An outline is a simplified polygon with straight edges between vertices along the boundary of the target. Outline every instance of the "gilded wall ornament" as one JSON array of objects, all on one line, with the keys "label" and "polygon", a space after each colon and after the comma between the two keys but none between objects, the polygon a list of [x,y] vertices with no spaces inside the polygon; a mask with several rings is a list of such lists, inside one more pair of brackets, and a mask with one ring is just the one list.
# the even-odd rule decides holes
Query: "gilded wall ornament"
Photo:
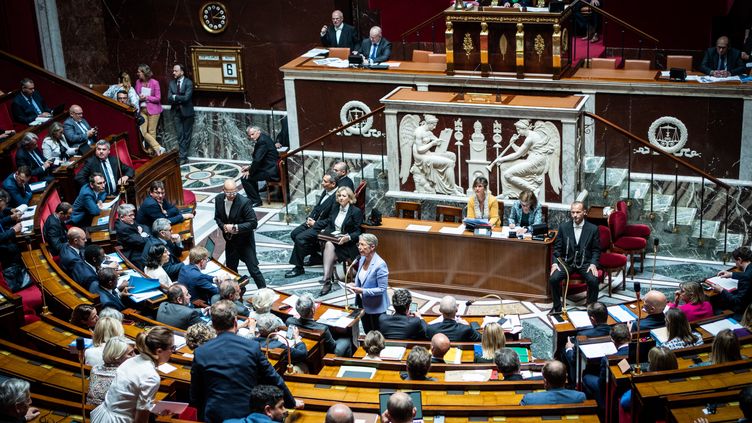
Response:
[{"label": "gilded wall ornament", "polygon": [[501,39],[500,37],[499,44],[500,52],[502,56],[502,61],[505,61],[505,57],[508,47],[508,40],[506,36],[506,34],[502,34]]},{"label": "gilded wall ornament", "polygon": [[464,36],[463,41],[463,48],[466,54],[468,59],[470,58],[470,55],[474,49],[474,47],[472,39],[470,33],[466,33]]},{"label": "gilded wall ornament", "polygon": [[545,47],[545,42],[543,38],[539,33],[535,38],[534,46],[534,50],[538,56],[538,60],[541,61],[542,55],[544,51]]}]

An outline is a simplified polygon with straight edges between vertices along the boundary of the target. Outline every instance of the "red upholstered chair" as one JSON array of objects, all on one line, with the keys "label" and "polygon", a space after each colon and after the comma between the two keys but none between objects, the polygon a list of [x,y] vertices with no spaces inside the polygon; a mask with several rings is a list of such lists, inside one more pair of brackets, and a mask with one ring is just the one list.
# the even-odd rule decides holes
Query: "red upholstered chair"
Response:
[{"label": "red upholstered chair", "polygon": [[13,122],[10,111],[10,105],[12,102],[11,100],[7,100],[0,103],[0,127],[6,130],[14,128]]},{"label": "red upholstered chair", "polygon": [[635,254],[640,254],[641,260],[641,267],[640,272],[643,272],[643,265],[647,243],[645,239],[641,237],[632,236],[628,236],[626,232],[627,220],[626,213],[616,210],[609,215],[608,221],[613,240],[612,249],[616,252],[622,253],[630,257],[630,276],[634,279],[634,258]]},{"label": "red upholstered chair", "polygon": [[625,289],[626,279],[626,269],[627,257],[622,254],[614,253],[610,252],[612,244],[611,243],[611,232],[607,226],[600,225],[598,228],[600,237],[599,239],[601,254],[600,252],[599,265],[608,276],[608,292],[609,298],[612,294],[612,272],[622,270],[622,285],[621,290]]},{"label": "red upholstered chair", "polygon": [[365,214],[366,204],[366,192],[367,180],[361,180],[354,193],[356,198],[356,206],[360,209],[363,214],[364,221],[366,218]]},{"label": "red upholstered chair", "polygon": [[625,230],[626,236],[631,236],[640,237],[648,240],[651,234],[651,230],[649,226],[644,224],[630,224],[628,221],[628,207],[626,201],[621,200],[616,203],[615,209],[624,213],[627,217],[627,224]]},{"label": "red upholstered chair", "polygon": [[[32,323],[36,321],[40,320],[36,312],[41,309],[43,304],[42,297],[42,292],[36,283],[32,283],[31,285],[15,293],[17,295],[21,297],[24,314],[24,319],[26,324]],[[9,291],[11,291],[3,275],[1,266],[0,268],[0,286]]]},{"label": "red upholstered chair", "polygon": [[114,143],[113,149],[119,160],[124,164],[134,169],[134,170],[146,163],[149,159],[133,159],[130,154],[127,144],[127,140],[123,140]]},{"label": "red upholstered chair", "polygon": [[284,159],[279,159],[277,163],[279,178],[275,179],[270,179],[266,180],[267,188],[267,202],[271,205],[271,188],[274,187],[281,191],[284,204],[287,204],[287,174],[285,170],[285,165]]}]

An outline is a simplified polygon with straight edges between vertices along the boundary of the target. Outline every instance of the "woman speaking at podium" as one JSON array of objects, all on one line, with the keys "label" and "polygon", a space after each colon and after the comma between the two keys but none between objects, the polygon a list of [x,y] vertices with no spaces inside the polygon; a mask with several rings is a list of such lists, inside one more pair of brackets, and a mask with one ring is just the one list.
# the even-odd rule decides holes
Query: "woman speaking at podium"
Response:
[{"label": "woman speaking at podium", "polygon": [[354,283],[348,283],[346,288],[362,297],[362,302],[365,313],[362,322],[365,333],[375,330],[379,330],[379,316],[385,313],[389,303],[387,293],[389,272],[386,262],[375,252],[379,241],[374,234],[361,234],[358,243],[358,249],[360,256]]}]

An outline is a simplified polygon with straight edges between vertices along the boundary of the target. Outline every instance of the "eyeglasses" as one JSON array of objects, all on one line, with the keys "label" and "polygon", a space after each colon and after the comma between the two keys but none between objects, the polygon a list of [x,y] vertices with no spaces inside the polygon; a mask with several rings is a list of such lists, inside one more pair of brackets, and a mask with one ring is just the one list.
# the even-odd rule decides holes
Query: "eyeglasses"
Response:
[{"label": "eyeglasses", "polygon": [[171,347],[171,351],[173,354],[176,353],[177,349],[177,346],[173,344]]}]

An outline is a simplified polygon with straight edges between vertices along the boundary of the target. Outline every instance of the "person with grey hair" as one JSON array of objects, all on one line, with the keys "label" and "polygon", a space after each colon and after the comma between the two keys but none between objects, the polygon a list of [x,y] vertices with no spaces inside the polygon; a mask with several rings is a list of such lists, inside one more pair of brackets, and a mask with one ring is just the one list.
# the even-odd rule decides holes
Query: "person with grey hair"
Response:
[{"label": "person with grey hair", "polygon": [[411,349],[406,361],[406,371],[401,371],[400,376],[403,380],[424,381],[436,381],[437,379],[432,377],[426,376],[430,369],[432,363],[431,356],[427,349],[421,346],[416,346]]},{"label": "person with grey hair", "polygon": [[381,63],[389,60],[391,53],[392,45],[390,41],[383,37],[381,28],[377,26],[373,26],[369,32],[369,37],[362,40],[360,47],[357,51],[366,60],[371,63]]},{"label": "person with grey hair", "polygon": [[237,281],[231,280],[224,280],[219,285],[219,292],[211,297],[210,304],[213,304],[218,301],[223,300],[228,300],[232,302],[236,305],[238,316],[249,317],[250,311],[242,302],[241,290]]},{"label": "person with grey hair", "polygon": [[412,423],[417,411],[409,394],[399,391],[392,394],[387,402],[387,409],[381,417],[381,421],[387,423]]},{"label": "person with grey hair", "polygon": [[55,256],[59,255],[62,247],[67,241],[67,235],[66,222],[70,219],[72,212],[72,205],[67,202],[61,202],[56,206],[55,211],[48,216],[44,223],[43,230],[43,234],[44,240],[47,244],[49,251]]},{"label": "person with grey hair", "polygon": [[117,236],[116,239],[122,248],[123,253],[128,260],[134,261],[135,255],[140,255],[142,252],[150,233],[149,227],[135,222],[136,209],[134,205],[127,203],[122,203],[117,207],[118,219],[115,223],[115,228]]},{"label": "person with grey hair", "polygon": [[252,296],[250,302],[252,310],[248,316],[252,319],[257,319],[261,316],[267,314],[274,317],[276,320],[278,327],[284,326],[284,322],[270,311],[274,303],[279,299],[279,295],[273,290],[269,288],[261,288]]},{"label": "person with grey hair", "polygon": [[346,334],[337,334],[334,337],[328,326],[317,322],[313,319],[316,307],[313,296],[307,293],[301,295],[297,301],[295,307],[300,317],[290,317],[287,321],[287,326],[294,326],[308,330],[322,331],[322,342],[326,353],[333,353],[337,356],[351,357],[353,352],[351,337]]},{"label": "person with grey hair", "polygon": [[112,307],[103,307],[101,311],[99,313],[99,317],[102,318],[106,317],[110,317],[122,323],[123,319],[124,318],[122,313],[118,310]]},{"label": "person with grey hair", "polygon": [[279,180],[280,175],[278,171],[277,164],[279,160],[279,156],[273,141],[267,134],[262,133],[259,127],[255,126],[249,126],[246,131],[248,137],[253,143],[252,159],[251,164],[242,168],[241,175],[241,182],[246,194],[251,201],[253,207],[259,207],[263,204],[259,195],[259,190],[258,183],[262,181],[271,180]]},{"label": "person with grey hair", "polygon": [[64,129],[62,124],[58,122],[53,122],[50,126],[47,135],[42,142],[42,154],[49,159],[58,159],[62,162],[68,161],[72,157],[77,154],[77,150],[69,146],[64,134]]},{"label": "person with grey hair", "polygon": [[92,146],[97,142],[98,130],[97,126],[92,127],[84,117],[84,113],[82,107],[76,104],[69,106],[69,116],[64,122],[64,133],[69,145],[77,149],[80,154],[84,154],[91,150]]},{"label": "person with grey hair", "polygon": [[458,305],[455,297],[451,296],[446,296],[441,299],[439,306],[439,310],[442,315],[440,322],[428,325],[427,330],[427,334],[430,338],[437,333],[443,333],[453,342],[477,342],[481,340],[481,335],[469,325],[469,323],[463,319],[457,317]]},{"label": "person with grey hair", "polygon": [[39,409],[31,406],[32,402],[30,394],[30,383],[21,379],[11,378],[3,381],[0,385],[0,421],[5,422],[24,422],[31,421],[37,418],[40,413]]},{"label": "person with grey hair", "polygon": [[111,147],[109,142],[103,139],[96,142],[95,147],[95,155],[89,158],[75,177],[76,182],[81,186],[84,186],[90,175],[96,172],[100,173],[106,178],[105,191],[107,195],[115,196],[119,193],[118,187],[127,184],[128,180],[135,176],[135,170],[116,157],[110,155]]},{"label": "person with grey hair", "polygon": [[379,319],[386,311],[389,305],[389,299],[387,293],[389,271],[386,262],[375,252],[379,241],[375,235],[368,233],[360,235],[357,247],[361,257],[359,261],[354,283],[348,283],[346,287],[357,295],[356,302],[360,299],[365,313],[362,319],[362,323],[366,334],[372,330],[379,330]]},{"label": "person with grey hair", "polygon": [[[294,267],[285,274],[285,278],[290,278],[305,274],[304,266],[314,265],[324,263],[319,252],[320,249],[318,239],[319,229],[315,228],[316,221],[323,220],[328,218],[335,200],[335,192],[337,188],[337,173],[333,171],[329,171],[323,176],[321,184],[322,190],[316,204],[307,217],[305,222],[298,226],[292,231],[290,236],[294,243],[294,247],[289,261]],[[310,255],[310,260],[306,263],[305,256]]]},{"label": "person with grey hair", "polygon": [[354,423],[354,415],[351,409],[347,405],[340,403],[336,403],[330,407],[327,411],[325,419],[325,423]]},{"label": "person with grey hair", "polygon": [[412,303],[412,297],[409,290],[400,288],[394,290],[391,301],[394,309],[394,314],[390,315],[385,313],[379,316],[379,330],[386,339],[396,339],[423,340],[427,339],[426,332],[426,324],[417,311],[414,313],[409,310]]},{"label": "person with grey hair", "polygon": [[31,172],[31,176],[48,182],[54,179],[51,173],[53,168],[54,159],[45,157],[42,151],[39,147],[39,140],[37,135],[32,132],[27,132],[19,143],[16,152],[16,164],[17,168],[24,166],[28,167]]},{"label": "person with grey hair", "polygon": [[513,349],[504,347],[496,351],[494,355],[494,362],[497,368],[499,374],[503,376],[503,380],[508,381],[519,381],[524,379],[520,373],[520,360],[518,354]]},{"label": "person with grey hair", "polygon": [[266,314],[259,317],[256,323],[256,328],[258,331],[258,337],[254,338],[263,348],[274,349],[280,348],[284,350],[280,360],[287,363],[287,350],[290,349],[290,354],[293,364],[298,366],[306,361],[307,355],[307,348],[300,337],[298,328],[292,325],[287,326],[290,329],[286,335],[284,331],[276,332],[278,328],[274,318],[270,315]]},{"label": "person with grey hair", "polygon": [[171,280],[177,280],[180,272],[184,265],[180,259],[183,249],[183,245],[179,234],[172,234],[171,222],[165,218],[160,218],[155,220],[152,226],[151,236],[147,240],[145,244],[140,257],[134,264],[140,268],[143,269],[148,258],[149,253],[152,247],[156,245],[163,245],[169,252],[169,260],[162,266],[169,276]]}]

